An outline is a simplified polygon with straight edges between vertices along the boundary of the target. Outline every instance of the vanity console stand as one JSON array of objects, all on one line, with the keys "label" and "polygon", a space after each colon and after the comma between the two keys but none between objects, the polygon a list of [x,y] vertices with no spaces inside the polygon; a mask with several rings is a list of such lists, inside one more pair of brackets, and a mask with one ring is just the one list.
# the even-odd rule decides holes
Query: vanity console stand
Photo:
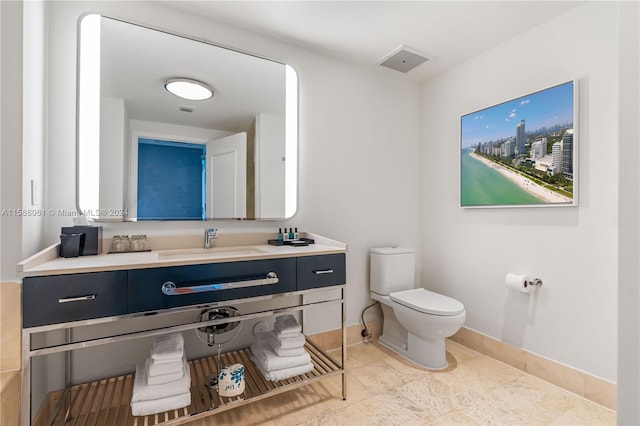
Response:
[{"label": "vanity console stand", "polygon": [[[306,247],[276,247],[258,243],[239,246],[217,247],[208,252],[197,250],[162,250],[130,254],[103,254],[70,259],[56,258],[54,246],[19,264],[18,269],[22,276],[23,312],[22,347],[22,398],[21,417],[23,425],[55,425],[67,423],[93,425],[140,425],[181,424],[266,398],[335,375],[342,375],[342,398],[346,399],[345,363],[346,357],[346,329],[345,288],[346,282],[345,245],[313,234],[316,244]],[[339,359],[329,354],[308,337],[305,345],[315,368],[309,373],[278,381],[267,381],[250,359],[250,349],[242,348],[221,354],[221,365],[240,363],[245,366],[245,393],[235,397],[221,397],[206,384],[207,378],[217,373],[215,348],[211,348],[211,355],[189,360],[191,379],[191,404],[184,408],[141,417],[134,416],[129,412],[134,373],[97,379],[88,383],[71,383],[70,374],[74,352],[89,348],[237,322],[253,321],[333,305],[340,306],[342,341]],[[50,393],[41,407],[32,407],[33,359],[52,354],[64,354],[67,382],[60,391]],[[182,318],[189,312],[196,314],[208,309],[233,305],[238,311],[238,315],[201,321],[171,321],[171,315]],[[139,325],[135,319],[151,316],[166,319],[161,326]],[[44,336],[51,332],[64,334],[63,342],[50,343]],[[115,322],[124,326],[105,336],[105,324]],[[83,337],[74,336],[74,331],[81,328]],[[266,241],[262,235],[255,235],[255,241]]]}]

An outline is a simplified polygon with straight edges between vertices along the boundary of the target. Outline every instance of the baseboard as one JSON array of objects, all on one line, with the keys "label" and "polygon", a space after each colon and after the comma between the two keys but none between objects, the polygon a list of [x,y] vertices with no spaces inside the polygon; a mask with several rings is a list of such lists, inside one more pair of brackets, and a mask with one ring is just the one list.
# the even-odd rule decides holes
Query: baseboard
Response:
[{"label": "baseboard", "polygon": [[[336,329],[311,335],[309,335],[310,339],[324,350],[328,350],[340,348],[342,341],[342,329]],[[347,333],[347,345],[363,342],[365,339],[362,335],[363,328],[361,324],[347,326],[346,335]],[[382,320],[367,321],[367,329],[373,338],[379,337],[382,331]]]}]

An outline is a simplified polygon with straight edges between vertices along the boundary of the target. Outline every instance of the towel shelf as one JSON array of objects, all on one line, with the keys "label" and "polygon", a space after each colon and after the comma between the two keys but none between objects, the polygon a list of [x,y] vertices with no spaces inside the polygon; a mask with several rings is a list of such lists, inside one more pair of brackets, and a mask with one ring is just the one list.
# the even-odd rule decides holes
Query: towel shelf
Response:
[{"label": "towel shelf", "polygon": [[[76,424],[94,424],[110,426],[166,425],[181,422],[186,418],[193,420],[204,417],[278,394],[342,372],[342,365],[308,339],[305,348],[311,356],[314,368],[311,372],[280,381],[266,381],[250,359],[248,348],[222,354],[223,364],[228,365],[241,362],[245,367],[246,386],[244,394],[234,397],[221,397],[214,391],[210,391],[204,384],[208,375],[216,371],[216,362],[213,356],[189,361],[191,376],[191,404],[184,408],[146,416],[135,417],[131,415],[129,403],[131,399],[133,374],[129,374],[74,386],[69,389],[51,394],[45,406],[49,407],[47,425],[67,425],[65,417],[74,420]],[[65,406],[64,401],[71,401],[70,407]]]}]

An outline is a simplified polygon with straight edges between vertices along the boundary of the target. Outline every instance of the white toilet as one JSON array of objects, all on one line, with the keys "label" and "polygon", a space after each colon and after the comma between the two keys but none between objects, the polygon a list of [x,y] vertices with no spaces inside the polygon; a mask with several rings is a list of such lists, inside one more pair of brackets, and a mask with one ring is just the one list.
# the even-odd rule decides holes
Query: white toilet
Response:
[{"label": "white toilet", "polygon": [[445,338],[455,334],[464,324],[466,317],[464,306],[460,301],[422,288],[415,288],[415,249],[395,247],[371,248],[370,255],[370,282],[371,298],[381,303],[383,314],[383,332],[379,339],[382,344],[418,364],[430,369],[439,370],[447,368],[448,364],[446,359]]}]

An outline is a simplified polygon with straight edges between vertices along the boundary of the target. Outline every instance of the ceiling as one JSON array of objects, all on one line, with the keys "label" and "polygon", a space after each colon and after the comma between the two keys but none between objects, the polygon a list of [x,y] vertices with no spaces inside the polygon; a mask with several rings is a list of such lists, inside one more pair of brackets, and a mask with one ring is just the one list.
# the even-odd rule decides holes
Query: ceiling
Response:
[{"label": "ceiling", "polygon": [[430,59],[405,75],[409,78],[420,82],[454,65],[516,36],[584,2],[582,1],[513,1],[165,1],[170,6],[203,16],[330,56],[366,66],[378,66],[379,62],[403,44]]},{"label": "ceiling", "polygon": [[[129,119],[165,123],[169,123],[208,129],[215,129],[235,133],[249,130],[258,114],[267,114],[283,118],[285,114],[285,65],[160,31],[154,30],[115,19],[104,17],[100,19],[100,90],[101,96],[124,101]],[[174,96],[163,88],[165,81],[171,78],[188,78],[204,82],[214,90],[214,98],[204,101],[191,101]]]}]

